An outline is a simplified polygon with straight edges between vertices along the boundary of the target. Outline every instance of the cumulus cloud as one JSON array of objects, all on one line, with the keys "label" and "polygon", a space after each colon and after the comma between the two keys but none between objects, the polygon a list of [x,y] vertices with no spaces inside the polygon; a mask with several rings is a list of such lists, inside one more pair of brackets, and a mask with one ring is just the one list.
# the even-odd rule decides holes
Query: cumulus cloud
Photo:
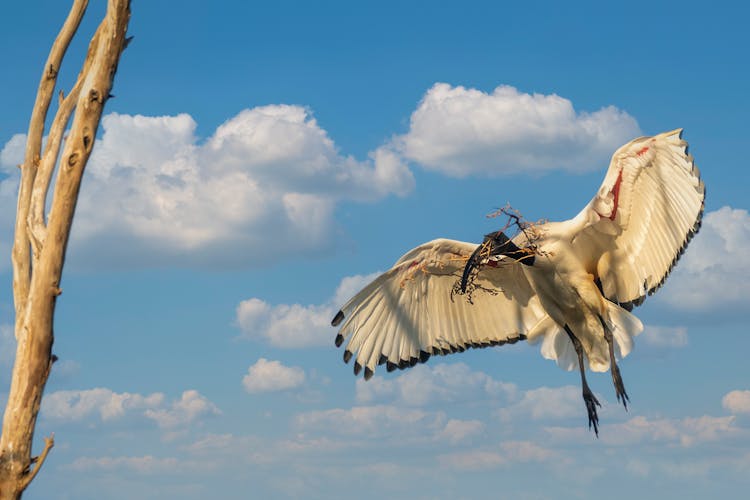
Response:
[{"label": "cumulus cloud", "polygon": [[221,411],[211,402],[205,397],[195,390],[184,391],[180,399],[172,402],[168,408],[153,409],[149,408],[144,413],[145,416],[155,421],[161,429],[173,429],[179,427],[188,425],[203,417],[211,415],[220,415]]},{"label": "cumulus cloud", "polygon": [[507,407],[498,410],[497,414],[503,421],[509,421],[521,417],[529,417],[534,420],[562,419],[581,415],[581,387],[569,386],[557,388],[543,387],[525,391],[518,401]]},{"label": "cumulus cloud", "polygon": [[106,388],[96,388],[85,390],[66,390],[56,391],[44,397],[42,405],[42,415],[46,418],[61,421],[78,422],[93,419],[105,422],[112,421],[129,416],[141,416],[154,421],[161,429],[173,429],[186,426],[206,416],[220,414],[220,410],[197,391],[193,390],[184,391],[180,398],[168,403],[163,393],[154,393],[147,395],[126,392],[118,393]]},{"label": "cumulus cloud", "polygon": [[443,467],[453,469],[462,469],[475,471],[490,469],[508,464],[508,458],[495,451],[475,450],[445,454],[442,454],[437,457],[439,464]]},{"label": "cumulus cloud", "polygon": [[250,393],[255,393],[279,391],[293,389],[299,387],[305,383],[305,374],[302,368],[296,367],[289,367],[285,366],[278,361],[270,361],[264,358],[260,358],[255,364],[249,367],[247,375],[245,375],[242,381],[246,391]]},{"label": "cumulus cloud", "polygon": [[0,150],[0,172],[10,173],[11,171],[23,162],[26,142],[26,134],[14,134],[11,138]]},{"label": "cumulus cloud", "polygon": [[544,462],[556,455],[553,451],[528,441],[508,441],[500,444],[499,449],[491,449],[463,451],[439,455],[438,460],[441,466],[449,468],[470,470],[489,469],[525,462]]},{"label": "cumulus cloud", "polygon": [[328,432],[335,431],[341,434],[366,436],[370,439],[388,436],[424,435],[425,429],[433,431],[441,431],[445,425],[445,415],[440,412],[430,412],[418,409],[410,409],[389,405],[377,405],[373,406],[357,406],[350,409],[339,408],[324,410],[317,410],[298,414],[295,418],[295,426],[301,430],[306,431]]},{"label": "cumulus cloud", "polygon": [[724,206],[718,210],[705,214],[700,232],[696,235],[667,283],[666,293],[661,294],[661,298],[677,309],[701,311],[717,308],[726,308],[743,304],[747,306],[750,295],[750,257],[746,249],[750,246],[750,216],[747,210]]},{"label": "cumulus cloud", "polygon": [[344,302],[375,278],[379,272],[364,276],[359,275],[343,278],[332,299],[322,304],[314,305],[288,304],[271,305],[258,298],[251,298],[243,301],[236,307],[236,323],[242,331],[242,337],[249,339],[263,339],[275,347],[290,348],[297,348],[313,346],[332,345],[333,337],[330,321]]},{"label": "cumulus cloud", "polygon": [[81,420],[98,414],[101,420],[105,421],[120,418],[130,411],[159,406],[164,402],[165,396],[161,393],[153,393],[147,396],[126,392],[118,393],[106,388],[95,388],[87,390],[65,390],[57,391],[45,396],[42,409],[44,416],[52,419],[74,421]]},{"label": "cumulus cloud", "polygon": [[[642,443],[674,443],[686,447],[702,443],[716,441],[736,436],[743,432],[736,424],[735,416],[723,417],[716,417],[708,415],[698,417],[688,417],[681,419],[670,419],[664,418],[650,419],[644,416],[636,416],[624,422],[601,425],[600,438],[603,443],[616,446],[630,446]],[[564,442],[579,442],[588,434],[585,428],[548,427],[544,429],[554,440]]]},{"label": "cumulus cloud", "polygon": [[127,470],[141,474],[158,474],[166,472],[173,471],[180,462],[174,457],[159,458],[149,455],[143,456],[98,457],[80,457],[76,459],[64,468],[78,472],[95,471],[118,471]]},{"label": "cumulus cloud", "polygon": [[472,175],[499,175],[560,169],[579,171],[604,168],[617,148],[640,134],[636,119],[612,106],[606,107],[592,113],[577,112],[569,100],[556,95],[525,94],[510,86],[499,86],[489,93],[475,89],[438,83],[427,91],[417,108],[412,114],[408,133],[394,139],[394,143],[405,157],[420,164],[426,168],[457,177]]},{"label": "cumulus cloud", "polygon": [[[391,195],[404,196],[413,190],[415,182],[407,161],[454,176],[536,172],[560,168],[579,171],[602,166],[615,148],[639,132],[635,119],[611,106],[592,113],[577,112],[570,101],[555,95],[525,94],[505,85],[490,93],[438,83],[428,90],[411,117],[410,131],[372,150],[363,160],[343,154],[305,106],[269,105],[243,110],[225,122],[204,140],[196,137],[196,123],[188,113],[174,116],[106,115],[84,178],[71,240],[73,264],[92,266],[193,265],[207,267],[253,266],[302,253],[321,253],[330,247],[335,226],[335,206],[342,201],[369,202]],[[7,230],[11,227],[18,173],[15,165],[22,160],[25,135],[16,134],[3,145],[0,155],[0,223]]]},{"label": "cumulus cloud", "polygon": [[668,327],[647,325],[643,333],[640,338],[646,345],[659,349],[680,348],[687,346],[688,342],[687,329],[684,327]]},{"label": "cumulus cloud", "polygon": [[[414,178],[400,156],[386,145],[375,150],[363,161],[341,154],[333,141],[304,106],[270,105],[244,110],[221,125],[203,142],[195,136],[196,122],[188,115],[153,117],[112,113],[103,117],[101,138],[97,140],[81,189],[71,241],[73,259],[93,266],[105,259],[109,265],[162,264],[220,266],[254,265],[301,252],[318,252],[329,247],[334,226],[333,209],[340,200],[373,201],[390,194],[402,196],[413,190]],[[0,161],[10,176],[2,181],[0,205],[12,213],[19,174],[8,166],[19,161],[24,137],[16,134],[3,147]]]},{"label": "cumulus cloud", "polygon": [[514,384],[499,381],[480,371],[474,371],[462,363],[449,364],[440,363],[433,365],[418,365],[399,376],[391,379],[376,377],[369,381],[358,379],[356,383],[356,398],[359,403],[372,403],[378,401],[395,401],[398,405],[421,406],[434,403],[481,400],[486,401],[509,401],[516,397],[517,388]]},{"label": "cumulus cloud", "polygon": [[722,399],[722,406],[727,410],[733,414],[750,414],[750,390],[735,390],[726,394]]},{"label": "cumulus cloud", "polygon": [[542,462],[551,458],[555,453],[551,450],[540,446],[531,441],[508,441],[501,443],[500,447],[507,457],[508,455],[515,462]]},{"label": "cumulus cloud", "polygon": [[[374,405],[311,411],[298,414],[294,420],[294,426],[300,433],[298,437],[304,437],[303,442],[310,442],[314,443],[332,433],[339,437],[345,436],[349,447],[357,447],[390,444],[401,446],[423,445],[435,442],[454,445],[470,440],[483,432],[484,424],[477,420],[449,419],[445,412],[402,407],[395,405]],[[337,449],[341,447],[340,441],[328,444]]]},{"label": "cumulus cloud", "polygon": [[437,433],[436,438],[440,440],[444,440],[452,444],[456,444],[467,440],[482,433],[485,427],[483,423],[478,420],[466,420],[450,419],[442,430]]}]

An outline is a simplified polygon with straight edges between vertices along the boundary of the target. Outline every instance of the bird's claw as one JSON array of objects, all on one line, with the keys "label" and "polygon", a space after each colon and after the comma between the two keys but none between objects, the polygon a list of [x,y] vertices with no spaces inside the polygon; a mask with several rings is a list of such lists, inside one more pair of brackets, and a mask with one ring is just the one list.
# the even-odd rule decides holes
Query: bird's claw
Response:
[{"label": "bird's claw", "polygon": [[627,411],[627,404],[629,401],[629,396],[627,395],[619,368],[617,365],[613,365],[611,372],[614,385],[618,402],[621,401]]},{"label": "bird's claw", "polygon": [[587,410],[589,423],[589,429],[593,428],[596,436],[598,437],[598,433],[599,421],[597,412],[596,408],[597,406],[601,407],[601,405],[589,388],[585,388],[583,392],[583,398],[585,402]]}]

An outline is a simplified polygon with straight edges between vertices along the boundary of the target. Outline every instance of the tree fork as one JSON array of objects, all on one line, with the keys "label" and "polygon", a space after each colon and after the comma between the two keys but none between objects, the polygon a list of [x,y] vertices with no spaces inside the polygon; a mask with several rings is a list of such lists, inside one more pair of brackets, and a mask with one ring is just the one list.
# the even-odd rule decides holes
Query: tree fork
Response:
[{"label": "tree fork", "polygon": [[[72,90],[65,98],[61,92],[59,107],[49,132],[44,153],[41,149],[45,121],[65,52],[86,10],[88,0],[74,0],[70,12],[51,49],[43,71],[31,117],[19,189],[17,215],[12,256],[17,350],[0,439],[0,500],[17,499],[36,476],[54,443],[53,437],[45,438],[45,448],[38,458],[31,458],[34,431],[43,393],[54,359],[52,354],[54,313],[68,240],[83,172],[94,145],[94,139],[126,39],[126,33],[130,15],[129,0],[108,0],[107,12],[91,41],[82,69]],[[75,112],[59,163],[49,214],[44,218],[48,191],[65,129],[74,108]]]}]

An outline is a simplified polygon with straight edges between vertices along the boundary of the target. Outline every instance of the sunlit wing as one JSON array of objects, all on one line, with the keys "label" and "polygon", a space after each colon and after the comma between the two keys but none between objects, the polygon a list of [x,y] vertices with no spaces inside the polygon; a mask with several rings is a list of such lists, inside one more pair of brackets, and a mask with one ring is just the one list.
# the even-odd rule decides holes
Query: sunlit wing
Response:
[{"label": "sunlit wing", "polygon": [[682,129],[651,136],[639,138],[620,148],[613,156],[604,181],[597,194],[578,216],[590,222],[574,239],[573,243],[578,254],[589,256],[588,270],[600,279],[603,294],[609,299],[631,309],[660,287],[700,225],[704,206],[705,188],[691,155],[687,155],[687,143],[681,139]]},{"label": "sunlit wing", "polygon": [[355,356],[355,375],[364,367],[366,378],[370,378],[378,364],[386,364],[389,371],[426,361],[433,354],[447,354],[471,348],[484,347],[516,342],[547,316],[518,263],[509,259],[498,261],[496,267],[484,266],[475,281],[473,289],[468,296],[451,293],[462,274],[467,259],[476,248],[476,244],[439,239],[424,244],[408,252],[389,270],[369,284],[346,304],[332,322],[334,326],[341,325],[336,341],[337,347],[349,338],[344,355],[345,362]]}]

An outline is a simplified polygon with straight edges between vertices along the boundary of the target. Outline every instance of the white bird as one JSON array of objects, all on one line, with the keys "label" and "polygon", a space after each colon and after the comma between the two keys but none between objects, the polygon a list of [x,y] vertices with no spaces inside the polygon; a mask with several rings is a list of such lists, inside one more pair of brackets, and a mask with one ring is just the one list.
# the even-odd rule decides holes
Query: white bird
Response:
[{"label": "white bird", "polygon": [[644,326],[630,311],[660,287],[700,225],[704,206],[705,188],[679,129],[650,137],[637,138],[615,152],[604,180],[596,195],[575,218],[561,222],[522,223],[512,215],[520,231],[511,240],[501,231],[487,235],[481,245],[445,239],[435,239],[407,252],[393,267],[366,286],[342,307],[331,323],[340,327],[335,343],[339,346],[348,339],[343,361],[355,358],[354,372],[357,376],[364,367],[364,379],[371,378],[377,365],[386,364],[388,372],[426,362],[429,357],[524,340],[541,343],[541,354],[568,371],[579,367],[589,422],[598,436],[597,400],[586,382],[585,367],[596,372],[611,371],[617,399],[627,407],[628,398],[616,360],[631,352],[634,337]]}]

